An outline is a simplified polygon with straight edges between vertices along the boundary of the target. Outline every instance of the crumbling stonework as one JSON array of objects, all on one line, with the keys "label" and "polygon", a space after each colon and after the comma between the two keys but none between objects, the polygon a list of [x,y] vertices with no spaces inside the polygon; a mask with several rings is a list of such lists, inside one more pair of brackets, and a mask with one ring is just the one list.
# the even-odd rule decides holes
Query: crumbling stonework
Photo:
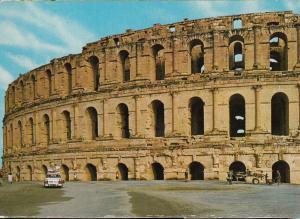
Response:
[{"label": "crumbling stonework", "polygon": [[151,28],[136,31],[128,30],[123,34],[106,37],[96,42],[87,44],[79,54],[58,58],[23,75],[9,85],[5,99],[5,117],[3,121],[4,145],[4,168],[6,172],[12,171],[20,180],[42,180],[48,168],[59,165],[66,180],[77,180],[166,179],[183,179],[187,170],[189,179],[216,179],[225,180],[229,169],[236,171],[262,171],[272,175],[272,170],[280,169],[283,182],[300,183],[300,82],[300,20],[298,15],[288,11],[237,15],[196,20],[185,20],[176,24],[164,25],[156,24]]}]

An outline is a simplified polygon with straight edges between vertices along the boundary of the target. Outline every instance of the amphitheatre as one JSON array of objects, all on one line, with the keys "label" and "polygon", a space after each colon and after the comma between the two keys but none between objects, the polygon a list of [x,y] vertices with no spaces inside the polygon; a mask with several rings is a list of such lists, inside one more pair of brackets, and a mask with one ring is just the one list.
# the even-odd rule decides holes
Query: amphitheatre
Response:
[{"label": "amphitheatre", "polygon": [[192,20],[188,19],[176,23],[163,25],[155,24],[149,28],[138,30],[127,29],[125,33],[105,37],[84,46],[81,53],[53,59],[48,63],[21,75],[8,86],[5,98],[5,116],[3,120],[4,147],[3,152],[3,169],[7,175],[10,171],[19,180],[43,180],[48,169],[59,165],[65,180],[93,181],[98,180],[157,180],[184,179],[186,171],[190,180],[226,179],[228,170],[263,172],[271,176],[274,170],[280,170],[282,182],[300,184],[300,17],[291,11],[274,12],[256,13]]}]

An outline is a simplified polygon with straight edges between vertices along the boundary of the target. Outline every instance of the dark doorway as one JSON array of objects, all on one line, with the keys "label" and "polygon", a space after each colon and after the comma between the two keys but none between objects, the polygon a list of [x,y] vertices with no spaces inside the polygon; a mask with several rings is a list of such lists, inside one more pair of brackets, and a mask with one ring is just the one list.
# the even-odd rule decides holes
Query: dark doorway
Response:
[{"label": "dark doorway", "polygon": [[164,170],[163,166],[159,163],[156,162],[152,164],[152,168],[154,179],[155,180],[164,180]]},{"label": "dark doorway", "polygon": [[192,40],[190,44],[191,65],[191,73],[193,74],[198,73],[202,73],[204,70],[204,46],[202,42],[200,40],[196,39],[194,40]]},{"label": "dark doorway", "polygon": [[62,165],[62,174],[64,178],[65,181],[69,181],[69,169],[66,165]]},{"label": "dark doorway", "polygon": [[17,166],[16,180],[17,181],[19,182],[21,178],[21,171],[19,166]]},{"label": "dark doorway", "polygon": [[27,167],[28,171],[28,176],[29,176],[28,180],[31,181],[32,181],[32,177],[33,179],[32,174],[33,176],[32,168],[29,164]]},{"label": "dark doorway", "polygon": [[85,172],[86,170],[86,179],[89,181],[97,181],[97,171],[95,166],[91,164],[87,164],[85,170],[86,168]]},{"label": "dark doorway", "polygon": [[165,133],[164,114],[164,104],[161,102],[157,100],[153,101],[152,104],[154,121],[155,137],[163,137]]},{"label": "dark doorway", "polygon": [[189,165],[189,169],[191,177],[191,180],[204,180],[204,166],[199,162],[193,161],[195,162],[193,162]]},{"label": "dark doorway", "polygon": [[46,178],[48,171],[47,167],[44,165],[42,167],[43,179],[41,180],[44,180]]},{"label": "dark doorway", "polygon": [[130,137],[129,126],[129,114],[127,105],[123,104],[120,104],[118,107],[119,115],[120,113],[121,132],[122,138],[128,138]]},{"label": "dark doorway", "polygon": [[89,129],[91,130],[90,135],[91,135],[91,139],[94,140],[99,136],[98,133],[98,114],[96,109],[92,107],[90,107],[87,109],[88,115],[89,113],[89,118],[90,122],[89,125],[90,125]]},{"label": "dark doorway", "polygon": [[281,178],[281,182],[284,183],[290,183],[290,168],[288,163],[282,160],[275,162],[272,166],[272,178],[273,182],[275,180],[277,175],[276,172],[278,170],[279,170]]},{"label": "dark doorway", "polygon": [[154,58],[155,66],[155,76],[156,80],[163,80],[165,77],[165,68],[164,51],[164,47],[160,45],[156,44],[158,45],[153,46],[152,49],[153,54]]},{"label": "dark doorway", "polygon": [[203,101],[199,98],[198,97],[194,97],[190,100],[190,104],[191,122],[191,134],[194,135],[203,135],[204,133],[204,105]]},{"label": "dark doorway", "polygon": [[89,61],[91,69],[92,69],[94,90],[97,91],[100,85],[99,78],[100,80],[99,64],[99,59],[95,56],[91,56],[89,59]]},{"label": "dark doorway", "polygon": [[245,113],[245,101],[243,97],[239,94],[234,94],[236,95],[231,96],[229,104],[230,110],[229,108],[230,114],[230,136],[233,137],[241,137],[245,136],[245,122],[246,118]]},{"label": "dark doorway", "polygon": [[246,166],[244,165],[245,164],[239,161],[236,161],[232,163],[229,168],[229,171],[233,171],[233,181],[237,181],[236,175],[240,173],[246,173]]},{"label": "dark doorway", "polygon": [[121,180],[128,180],[128,169],[126,165],[122,163],[119,163],[117,167],[118,167],[118,171],[120,172]]},{"label": "dark doorway", "polygon": [[289,101],[287,96],[283,93],[277,93],[272,97],[271,110],[271,117],[272,135],[288,135],[289,131]]}]

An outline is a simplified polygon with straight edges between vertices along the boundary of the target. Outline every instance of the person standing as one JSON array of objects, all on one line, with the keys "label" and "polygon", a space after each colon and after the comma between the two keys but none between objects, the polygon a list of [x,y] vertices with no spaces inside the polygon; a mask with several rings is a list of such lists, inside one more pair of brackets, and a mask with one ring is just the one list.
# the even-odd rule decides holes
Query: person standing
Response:
[{"label": "person standing", "polygon": [[276,172],[276,176],[277,186],[278,184],[278,187],[281,182],[281,175],[279,170],[277,170]]},{"label": "person standing", "polygon": [[13,176],[11,172],[8,174],[8,181],[11,185],[13,181]]}]

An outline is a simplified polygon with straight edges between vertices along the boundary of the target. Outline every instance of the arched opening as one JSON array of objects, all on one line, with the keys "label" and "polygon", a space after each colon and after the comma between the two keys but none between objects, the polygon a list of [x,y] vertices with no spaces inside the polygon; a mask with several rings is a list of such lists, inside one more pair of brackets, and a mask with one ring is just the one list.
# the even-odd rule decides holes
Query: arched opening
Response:
[{"label": "arched opening", "polygon": [[28,180],[31,181],[33,180],[33,173],[32,168],[29,164],[27,167],[28,176]]},{"label": "arched opening", "polygon": [[231,96],[229,103],[230,119],[230,136],[233,137],[241,137],[245,136],[246,131],[245,128],[246,119],[245,108],[245,101],[243,97],[239,94],[234,94],[236,95]]},{"label": "arched opening", "polygon": [[92,107],[88,107],[90,108],[87,108],[88,116],[89,116],[88,123],[88,128],[90,136],[91,139],[94,140],[98,137],[99,137],[98,132],[98,114],[96,109]]},{"label": "arched opening", "polygon": [[128,138],[130,137],[129,126],[129,114],[127,105],[122,103],[123,104],[119,104],[118,107],[119,120],[118,125],[120,129],[121,133],[121,137],[124,138]]},{"label": "arched opening", "polygon": [[244,41],[243,37],[236,35],[234,36],[232,36],[229,40],[229,69],[232,70],[242,70],[245,68],[245,64],[244,53],[245,55],[244,48]]},{"label": "arched opening", "polygon": [[24,85],[23,81],[20,81],[20,86],[21,98],[21,102],[24,103],[25,101],[25,92]]},{"label": "arched opening", "polygon": [[70,140],[71,140],[72,135],[71,128],[71,119],[70,112],[67,111],[63,111],[63,119],[64,135],[65,139]]},{"label": "arched opening", "polygon": [[19,135],[19,146],[23,146],[23,129],[21,121],[18,121],[18,125]]},{"label": "arched opening", "polygon": [[43,176],[42,180],[44,180],[46,178],[48,171],[47,166],[43,165],[42,166],[42,178]]},{"label": "arched opening", "polygon": [[35,144],[34,127],[33,118],[29,118],[29,132],[30,144],[33,145]]},{"label": "arched opening", "polygon": [[271,129],[272,135],[288,135],[289,133],[289,101],[287,95],[281,92],[274,94],[271,101]]},{"label": "arched opening", "polygon": [[282,160],[275,162],[272,166],[272,178],[274,182],[275,181],[277,176],[276,170],[277,172],[277,169],[280,173],[281,181],[283,183],[290,183],[290,168],[288,163]]},{"label": "arched opening", "polygon": [[122,50],[119,54],[121,62],[122,69],[122,73],[123,81],[130,81],[130,63],[129,54],[126,50]]},{"label": "arched opening", "polygon": [[121,177],[120,179],[123,180],[128,180],[128,169],[126,165],[122,163],[120,163],[117,165],[119,174]]},{"label": "arched opening", "polygon": [[233,20],[233,29],[239,29],[243,27],[242,23],[242,19],[238,18],[237,18]]},{"label": "arched opening", "polygon": [[36,81],[34,75],[32,75],[31,78],[31,91],[33,99],[33,101],[36,97]]},{"label": "arched opening", "polygon": [[17,166],[16,169],[16,181],[19,182],[21,178],[21,171],[19,166]]},{"label": "arched opening", "polygon": [[65,181],[69,181],[69,169],[66,165],[62,165],[61,168],[60,172],[62,177]]},{"label": "arched opening", "polygon": [[204,70],[204,46],[202,42],[200,40],[196,39],[190,42],[190,47],[191,65],[191,73],[193,74],[198,73],[202,73]]},{"label": "arched opening", "polygon": [[99,78],[100,80],[99,64],[99,59],[95,56],[91,56],[89,59],[90,66],[92,70],[93,76],[93,78],[94,90],[97,91],[100,85]]},{"label": "arched opening", "polygon": [[50,70],[47,70],[46,72],[48,83],[48,96],[50,97],[52,93],[52,74]]},{"label": "arched opening", "polygon": [[91,164],[87,164],[85,168],[85,180],[90,181],[97,181],[97,171],[95,166]]},{"label": "arched opening", "polygon": [[191,180],[204,180],[204,166],[199,162],[193,161],[195,162],[190,163],[189,167],[189,171],[191,176]]},{"label": "arched opening", "polygon": [[164,180],[164,170],[163,166],[159,163],[156,162],[152,164],[152,168],[154,179],[155,180]]},{"label": "arched opening", "polygon": [[284,33],[278,32],[273,34],[270,37],[269,45],[270,47],[270,70],[273,71],[284,71],[288,69],[288,48],[287,41],[288,43],[287,37]]},{"label": "arched opening", "polygon": [[194,135],[203,135],[204,133],[204,104],[202,100],[198,97],[194,97],[190,99],[190,105],[189,103],[191,118],[191,134]]},{"label": "arched opening", "polygon": [[165,133],[164,113],[164,105],[161,101],[157,100],[156,100],[152,102],[153,118],[153,122],[155,137],[163,137]]},{"label": "arched opening", "polygon": [[44,134],[46,141],[47,144],[51,143],[50,142],[50,120],[48,115],[46,113],[43,117]]},{"label": "arched opening", "polygon": [[163,80],[165,77],[165,64],[164,51],[164,47],[161,45],[157,44],[152,47],[153,57],[154,57],[155,69],[155,79],[158,80]]},{"label": "arched opening", "polygon": [[245,164],[239,161],[236,161],[232,163],[229,168],[230,169],[228,170],[233,172],[233,181],[237,181],[238,179],[236,177],[237,174],[242,173],[246,173],[246,166],[244,165]]},{"label": "arched opening", "polygon": [[67,73],[66,77],[67,75],[67,90],[69,96],[72,92],[72,67],[70,63],[66,63],[65,66],[65,68]]}]

